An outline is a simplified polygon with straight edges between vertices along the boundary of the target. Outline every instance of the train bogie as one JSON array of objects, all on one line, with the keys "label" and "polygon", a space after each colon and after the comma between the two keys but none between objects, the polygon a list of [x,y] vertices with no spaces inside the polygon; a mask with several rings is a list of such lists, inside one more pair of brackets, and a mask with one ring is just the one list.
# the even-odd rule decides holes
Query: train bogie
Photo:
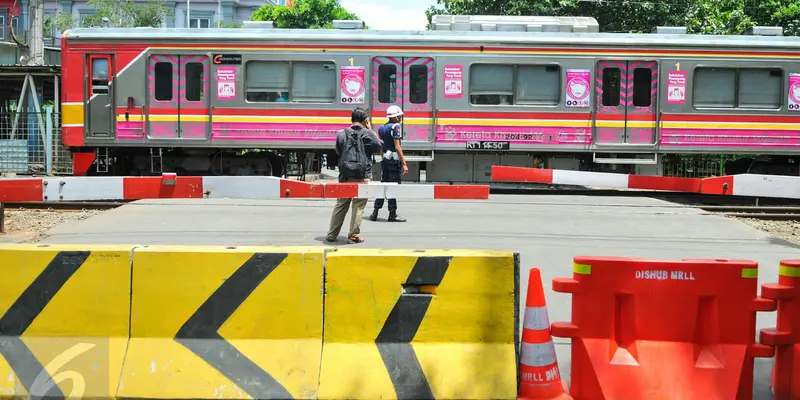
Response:
[{"label": "train bogie", "polygon": [[63,73],[64,142],[77,152],[102,150],[133,174],[163,169],[189,173],[276,175],[287,173],[287,153],[332,155],[336,132],[349,125],[353,107],[368,108],[375,128],[386,121],[385,110],[392,104],[404,109],[403,146],[414,169],[407,180],[486,182],[491,165],[509,165],[607,169],[659,175],[665,154],[761,154],[794,156],[800,154],[800,66],[796,65],[798,39],[756,36],[703,37],[691,35],[517,32],[387,32],[316,30],[188,30],[80,29],[66,33]]}]

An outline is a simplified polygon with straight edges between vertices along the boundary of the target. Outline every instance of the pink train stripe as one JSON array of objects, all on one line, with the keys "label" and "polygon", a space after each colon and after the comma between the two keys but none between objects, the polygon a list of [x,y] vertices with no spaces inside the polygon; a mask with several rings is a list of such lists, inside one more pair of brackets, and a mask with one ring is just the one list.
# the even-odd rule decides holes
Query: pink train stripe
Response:
[{"label": "pink train stripe", "polygon": [[403,64],[402,62],[393,57],[386,57],[388,60],[397,66],[402,66]]},{"label": "pink train stripe", "polygon": [[428,58],[428,59],[420,64],[421,65],[426,66],[434,61],[433,60],[432,58]]},{"label": "pink train stripe", "polygon": [[502,127],[502,132],[498,132],[498,127],[490,126],[475,125],[471,126],[459,126],[454,134],[440,127],[436,136],[437,143],[445,144],[450,143],[461,143],[473,140],[508,140],[513,143],[523,144],[562,144],[569,145],[590,143],[591,137],[591,131],[587,128],[559,127],[539,127],[535,126],[525,127]]}]

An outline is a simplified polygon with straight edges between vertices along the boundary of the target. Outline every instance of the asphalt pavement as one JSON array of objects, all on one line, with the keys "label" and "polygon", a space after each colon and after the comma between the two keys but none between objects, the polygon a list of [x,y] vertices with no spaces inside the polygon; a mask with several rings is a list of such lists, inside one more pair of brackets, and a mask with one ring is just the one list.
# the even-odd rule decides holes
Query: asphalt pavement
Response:
[{"label": "asphalt pavement", "polygon": [[[550,321],[570,321],[570,295],[553,293],[549,282],[555,277],[572,276],[573,257],[580,255],[644,257],[665,259],[700,258],[751,259],[759,262],[759,283],[776,282],[779,259],[800,258],[800,246],[777,239],[737,221],[655,199],[614,197],[494,195],[483,201],[399,200],[399,213],[409,220],[403,224],[386,222],[387,212],[385,204],[378,222],[369,221],[367,217],[372,209],[372,201],[367,207],[362,229],[365,243],[346,245],[344,230],[335,246],[353,246],[369,248],[514,250],[519,253],[522,265],[520,307],[524,307],[528,269],[534,266],[542,270]],[[324,241],[334,200],[266,200],[198,199],[194,200],[154,200],[138,201],[85,220],[70,222],[53,229],[41,243],[230,245],[330,245]],[[755,400],[772,399],[768,383],[772,360],[756,359]],[[563,376],[569,377],[569,340],[556,339],[558,357]],[[775,313],[758,313],[758,328],[775,327]],[[345,222],[345,230],[349,223],[349,215]]]}]

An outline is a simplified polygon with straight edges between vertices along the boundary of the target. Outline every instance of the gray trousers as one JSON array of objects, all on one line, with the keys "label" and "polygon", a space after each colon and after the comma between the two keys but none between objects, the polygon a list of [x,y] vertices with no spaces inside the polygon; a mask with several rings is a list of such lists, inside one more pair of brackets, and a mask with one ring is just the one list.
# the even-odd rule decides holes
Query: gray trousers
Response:
[{"label": "gray trousers", "polygon": [[[349,208],[352,204],[352,211],[350,227],[348,235],[359,235],[360,233],[363,216],[368,200],[369,199],[347,198],[338,198],[331,217],[329,230],[327,236],[328,240],[334,240],[338,236],[340,232]],[[344,183],[355,182],[368,182],[368,179],[362,180],[348,179]]]}]

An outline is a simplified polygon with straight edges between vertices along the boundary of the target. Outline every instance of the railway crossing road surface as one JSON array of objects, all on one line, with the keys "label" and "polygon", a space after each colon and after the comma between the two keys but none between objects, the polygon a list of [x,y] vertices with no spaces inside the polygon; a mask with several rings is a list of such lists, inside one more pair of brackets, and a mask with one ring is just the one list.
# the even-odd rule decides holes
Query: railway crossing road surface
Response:
[{"label": "railway crossing road surface", "polygon": [[[472,249],[512,250],[521,253],[520,308],[524,308],[528,269],[537,266],[542,271],[550,321],[570,321],[570,295],[553,293],[550,282],[555,277],[572,275],[572,258],[577,255],[642,257],[667,259],[698,258],[750,259],[759,262],[759,284],[778,281],[777,267],[780,259],[800,258],[800,247],[770,236],[735,220],[705,213],[700,210],[648,198],[494,195],[487,201],[399,201],[399,213],[409,220],[405,223],[386,223],[387,212],[385,205],[377,222],[369,221],[367,217],[372,210],[372,202],[368,203],[362,228],[365,244],[347,245],[342,231],[336,246],[355,246],[367,248]],[[69,222],[50,231],[42,243],[234,245],[329,245],[324,241],[334,200],[279,200],[259,201],[222,199],[198,200],[150,200],[135,202],[82,221]],[[768,384],[773,360],[756,358],[754,399],[773,399]],[[569,376],[569,340],[555,338],[559,362],[564,378]],[[758,313],[757,328],[775,327],[775,313]]]}]

